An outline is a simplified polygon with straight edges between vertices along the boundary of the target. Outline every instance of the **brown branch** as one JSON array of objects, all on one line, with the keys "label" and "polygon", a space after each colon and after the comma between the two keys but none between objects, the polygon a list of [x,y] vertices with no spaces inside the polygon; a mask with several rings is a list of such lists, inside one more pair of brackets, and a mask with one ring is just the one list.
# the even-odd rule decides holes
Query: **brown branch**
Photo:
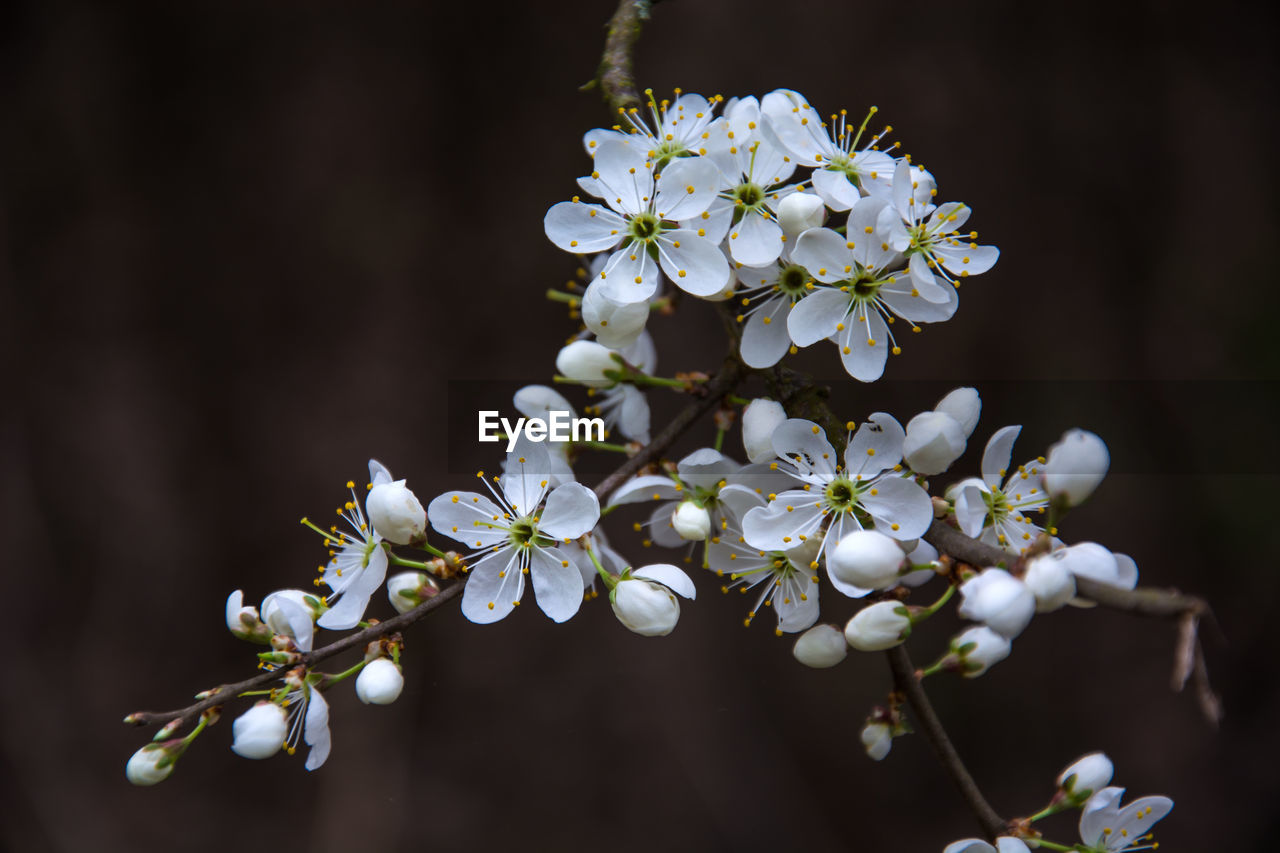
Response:
[{"label": "brown branch", "polygon": [[[1211,608],[1204,599],[1175,590],[1140,587],[1132,590],[1119,589],[1088,578],[1076,577],[1076,585],[1078,596],[1107,608],[1145,616],[1179,620],[1180,630],[1172,682],[1174,690],[1180,692],[1190,678],[1201,711],[1210,724],[1216,726],[1222,717],[1222,703],[1210,687],[1198,631],[1201,618],[1212,618]],[[1016,572],[1023,566],[1023,558],[972,538],[941,520],[934,520],[923,538],[941,552],[977,567],[1002,565]]]},{"label": "brown branch", "polygon": [[736,357],[726,359],[719,372],[707,382],[694,389],[699,396],[675,416],[665,428],[634,456],[630,458],[593,488],[599,498],[604,499],[644,466],[657,459],[703,414],[718,404],[721,399],[733,390],[742,377],[742,366]]},{"label": "brown branch", "polygon": [[[390,619],[373,624],[363,630],[346,636],[331,644],[302,655],[298,665],[310,666],[352,648],[362,648],[370,642],[405,628],[460,594],[468,577],[463,575],[459,579],[413,609]],[[283,669],[261,673],[238,683],[220,686],[204,699],[186,708],[163,712],[138,711],[127,716],[123,722],[132,725],[142,725],[180,720],[186,725],[206,710],[226,703],[246,691],[262,687],[281,678]]]},{"label": "brown branch", "polygon": [[641,32],[643,24],[648,18],[652,0],[620,0],[618,7],[608,23],[606,41],[596,78],[584,88],[589,88],[596,84],[600,86],[605,101],[614,112],[638,106],[642,103],[634,79],[632,52]]},{"label": "brown branch", "polygon": [[944,769],[954,782],[988,839],[992,841],[1006,830],[1007,825],[987,801],[947,735],[923,688],[904,645],[900,645],[886,651],[889,664],[897,689],[905,695],[914,712],[920,726]]}]

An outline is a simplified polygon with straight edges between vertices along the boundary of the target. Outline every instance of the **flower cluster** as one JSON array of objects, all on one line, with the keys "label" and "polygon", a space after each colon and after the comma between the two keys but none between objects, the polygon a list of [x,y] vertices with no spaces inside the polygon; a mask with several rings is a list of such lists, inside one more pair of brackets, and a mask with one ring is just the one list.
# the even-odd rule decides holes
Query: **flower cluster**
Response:
[{"label": "flower cluster", "polygon": [[856,125],[844,110],[825,118],[799,93],[781,88],[760,98],[709,99],[685,92],[659,103],[649,91],[648,116],[637,108],[621,111],[619,126],[587,132],[583,141],[593,167],[577,184],[594,202],[577,197],[550,207],[543,222],[546,235],[557,247],[579,254],[602,253],[582,300],[582,317],[589,329],[611,348],[626,346],[640,332],[664,280],[689,295],[710,300],[739,299],[742,359],[751,367],[772,367],[790,350],[828,340],[834,343],[847,373],[864,382],[881,377],[889,353],[901,351],[892,327],[901,319],[914,332],[923,324],[948,320],[956,311],[961,280],[991,269],[999,250],[978,244],[975,231],[963,231],[971,210],[957,201],[938,204],[934,175],[884,142],[892,128],[870,133],[875,107]]}]

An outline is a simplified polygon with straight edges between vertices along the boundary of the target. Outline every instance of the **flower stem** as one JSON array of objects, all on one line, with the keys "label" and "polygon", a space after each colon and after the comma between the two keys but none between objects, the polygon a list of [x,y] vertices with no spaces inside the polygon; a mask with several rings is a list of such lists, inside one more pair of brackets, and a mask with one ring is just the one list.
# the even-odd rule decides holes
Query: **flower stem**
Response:
[{"label": "flower stem", "polygon": [[595,441],[582,441],[575,443],[579,446],[601,451],[629,454],[632,449],[625,445],[614,443]]},{"label": "flower stem", "polygon": [[617,585],[618,581],[615,577],[607,572],[590,544],[587,544],[585,549],[599,575],[605,584],[607,589],[611,590]]},{"label": "flower stem", "polygon": [[914,615],[912,619],[913,623],[929,618],[933,615],[949,601],[954,594],[956,587],[949,585],[946,590],[935,602]]},{"label": "flower stem", "polygon": [[723,442],[725,437],[726,431],[722,429],[717,430],[713,446],[714,450],[718,452],[722,450]]}]

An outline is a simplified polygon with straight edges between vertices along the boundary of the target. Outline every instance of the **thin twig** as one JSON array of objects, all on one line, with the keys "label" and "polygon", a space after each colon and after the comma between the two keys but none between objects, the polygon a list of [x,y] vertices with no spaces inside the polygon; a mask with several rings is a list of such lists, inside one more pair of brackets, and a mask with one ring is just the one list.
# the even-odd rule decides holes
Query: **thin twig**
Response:
[{"label": "thin twig", "polygon": [[634,79],[632,52],[641,32],[643,24],[648,18],[652,0],[620,0],[619,5],[607,25],[607,33],[605,46],[595,80],[585,88],[598,84],[605,100],[612,111],[624,110],[642,104]]},{"label": "thin twig", "polygon": [[728,358],[713,378],[695,389],[701,395],[678,413],[663,430],[654,437],[652,441],[593,488],[598,497],[605,498],[640,469],[661,456],[699,417],[712,408],[737,385],[742,375],[742,366],[736,358]]},{"label": "thin twig", "polygon": [[[402,630],[457,596],[465,585],[468,576],[462,575],[459,579],[413,609],[390,619],[373,624],[363,630],[346,636],[331,644],[302,655],[297,665],[310,666],[352,648],[362,647],[379,638]],[[185,708],[162,712],[138,711],[125,718],[126,724],[137,725],[168,722],[179,718],[185,725],[206,710],[224,704],[246,691],[261,687],[281,678],[282,670],[261,673],[238,683],[221,686],[199,702]]]},{"label": "thin twig", "polygon": [[[1181,691],[1190,678],[1199,706],[1207,721],[1216,727],[1222,716],[1222,704],[1210,686],[1198,630],[1201,618],[1212,618],[1211,609],[1205,599],[1173,589],[1139,588],[1127,590],[1107,585],[1088,578],[1076,577],[1077,595],[1103,607],[1144,616],[1179,620],[1180,632],[1176,649],[1172,683],[1175,691]],[[1002,565],[1016,572],[1022,568],[1023,558],[972,538],[941,520],[934,520],[923,538],[941,552],[979,568]]]},{"label": "thin twig", "polygon": [[1007,825],[987,801],[950,740],[930,702],[916,673],[915,668],[904,646],[900,645],[886,651],[897,689],[905,694],[925,735],[944,769],[955,784],[989,840],[993,840],[1005,831]]}]

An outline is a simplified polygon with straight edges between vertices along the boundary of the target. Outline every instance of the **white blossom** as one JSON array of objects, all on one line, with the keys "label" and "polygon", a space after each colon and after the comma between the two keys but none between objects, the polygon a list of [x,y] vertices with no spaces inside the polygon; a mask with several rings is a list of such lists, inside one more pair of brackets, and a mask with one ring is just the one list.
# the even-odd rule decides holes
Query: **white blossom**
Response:
[{"label": "white blossom", "polygon": [[712,296],[726,289],[731,277],[727,261],[713,239],[693,229],[679,227],[676,222],[702,216],[716,197],[720,186],[720,170],[712,160],[702,157],[677,158],[661,167],[661,175],[655,178],[655,163],[649,159],[645,145],[626,139],[610,138],[599,143],[595,150],[593,175],[578,182],[590,193],[604,199],[607,207],[575,200],[554,205],[544,217],[544,229],[549,239],[560,248],[577,253],[613,250],[599,276],[603,295],[620,304],[644,302],[657,290],[659,269],[680,288],[696,296]]},{"label": "white blossom", "polygon": [[904,445],[904,459],[914,472],[933,476],[945,472],[963,453],[966,448],[966,440],[962,426],[953,416],[940,412],[933,411],[917,414],[907,424]]},{"label": "white blossom", "polygon": [[888,589],[897,583],[899,573],[905,562],[905,555],[897,541],[875,530],[856,530],[844,536],[828,556],[828,572],[847,585],[870,589]]},{"label": "white blossom", "polygon": [[860,732],[860,739],[868,756],[875,761],[881,761],[889,754],[892,744],[892,730],[888,723],[875,721],[866,724]]},{"label": "white blossom", "polygon": [[867,123],[877,110],[872,109],[860,127],[855,129],[847,120],[847,113],[843,109],[827,123],[802,95],[791,90],[779,89],[765,96],[760,105],[770,137],[802,165],[816,167],[811,179],[814,188],[833,211],[849,210],[864,193],[888,199],[891,192],[895,162],[889,155],[876,149],[888,128],[883,133],[870,136],[860,149]]},{"label": "white blossom", "polygon": [[362,703],[384,705],[392,703],[400,694],[404,685],[404,679],[400,667],[388,658],[380,657],[365,665],[357,677],[355,688],[357,696]]},{"label": "white blossom", "polygon": [[706,509],[691,500],[686,500],[680,503],[672,515],[672,525],[677,533],[683,540],[700,541],[706,540],[710,532],[711,526],[710,516]]},{"label": "white blossom", "polygon": [[901,219],[901,226],[893,231],[893,246],[906,254],[911,281],[920,289],[941,286],[952,292],[959,286],[959,280],[988,271],[999,259],[999,250],[993,246],[981,246],[976,243],[977,232],[959,233],[971,213],[969,206],[955,202],[949,202],[935,207],[930,200],[935,193],[933,177],[921,168],[900,160],[895,167],[892,192],[894,206]]},{"label": "white blossom", "polygon": [[950,645],[951,654],[955,655],[964,677],[973,678],[980,676],[991,666],[1007,657],[1011,651],[1011,643],[1008,639],[985,625],[970,628],[953,638]]},{"label": "white blossom", "polygon": [[829,668],[843,661],[847,655],[848,643],[840,629],[831,624],[820,624],[812,627],[799,636],[793,647],[793,656],[801,663],[812,668]]},{"label": "white blossom", "polygon": [[981,463],[982,478],[970,478],[953,485],[948,492],[954,499],[956,521],[963,533],[1016,554],[1030,547],[1043,529],[1030,520],[1029,514],[1045,512],[1049,500],[1040,483],[1041,460],[1030,461],[1009,472],[1013,444],[1021,430],[1021,426],[1008,426],[996,431],[987,443]]},{"label": "white blossom", "polygon": [[943,397],[935,407],[934,411],[951,415],[960,424],[966,441],[973,432],[979,419],[981,411],[981,399],[976,389],[969,387],[962,387],[953,390]]},{"label": "white blossom", "polygon": [[1149,833],[1152,826],[1173,810],[1173,800],[1163,796],[1149,796],[1140,798],[1123,807],[1119,805],[1125,789],[1116,787],[1107,787],[1093,794],[1083,807],[1079,825],[1081,840],[1092,850],[1110,853],[1117,851],[1154,849]]},{"label": "white blossom", "polygon": [[397,544],[406,545],[425,537],[427,520],[425,510],[413,491],[404,486],[406,481],[402,479],[389,482],[380,482],[371,486],[366,501],[366,511],[375,531],[386,540]]},{"label": "white blossom", "polygon": [[693,583],[683,571],[669,564],[654,564],[626,573],[610,593],[611,606],[619,621],[630,630],[643,636],[665,636],[673,630],[679,618],[680,608],[675,593],[693,601],[696,593]]},{"label": "white blossom", "polygon": [[[330,609],[319,617],[317,624],[325,629],[338,630],[351,628],[360,622],[371,597],[384,581],[388,564],[387,552],[382,545],[382,536],[367,520],[354,490],[354,482],[348,482],[351,498],[339,512],[351,532],[332,527],[327,537],[327,545],[342,545],[326,566],[319,582],[329,586],[338,600],[336,604],[326,599]],[[369,491],[394,481],[390,472],[376,460],[369,460]]]},{"label": "white blossom", "polygon": [[1111,759],[1102,752],[1094,752],[1081,757],[1064,769],[1057,779],[1057,786],[1068,795],[1074,798],[1083,798],[1103,789],[1112,780],[1114,769]]},{"label": "white blossom", "polygon": [[1094,433],[1074,428],[1065,433],[1059,441],[1050,447],[1043,471],[1042,477],[1045,490],[1053,497],[1063,497],[1069,506],[1075,506],[1086,500],[1104,478],[1109,466],[1109,456],[1105,443]]},{"label": "white blossom", "polygon": [[1049,612],[1061,608],[1075,596],[1076,588],[1074,576],[1068,569],[1064,561],[1056,555],[1066,551],[1060,551],[1055,554],[1041,555],[1029,561],[1023,581],[1036,598],[1036,612]]},{"label": "white blossom", "polygon": [[860,381],[871,382],[882,376],[889,351],[900,352],[889,323],[900,317],[917,330],[919,323],[946,321],[954,314],[958,301],[953,287],[922,286],[899,268],[903,257],[893,246],[896,216],[886,200],[868,197],[855,203],[849,215],[846,235],[827,228],[810,229],[799,236],[790,257],[807,270],[820,285],[796,304],[786,319],[790,338],[800,348],[828,338],[837,345],[845,371]]},{"label": "white blossom", "polygon": [[[814,538],[819,544],[811,566],[817,569],[818,559],[846,535],[853,530],[873,528],[899,541],[914,540],[923,534],[933,520],[931,498],[914,480],[902,476],[899,469],[904,433],[900,424],[886,413],[875,413],[848,439],[842,468],[837,469],[835,452],[817,424],[803,419],[790,419],[776,429],[772,439],[778,461],[774,465],[798,482],[801,488],[775,494],[768,505],[751,509],[742,520],[746,543],[762,551],[789,551]],[[834,586],[844,594],[859,598],[870,590],[846,583],[828,571]]]},{"label": "white blossom", "polygon": [[988,568],[961,584],[959,591],[963,599],[958,609],[961,617],[981,622],[1009,639],[1016,638],[1030,622],[1036,610],[1036,598],[1027,586],[1004,569]]},{"label": "white blossom", "polygon": [[279,705],[272,702],[260,701],[233,721],[233,741],[232,750],[242,757],[253,759],[265,759],[279,751],[285,743],[288,732],[288,720],[286,711]]},{"label": "white blossom", "polygon": [[132,755],[126,766],[126,776],[129,782],[138,786],[148,786],[157,784],[167,778],[174,770],[176,758],[169,749],[158,743],[151,743],[141,748]]},{"label": "white blossom", "polygon": [[292,638],[302,652],[311,652],[314,634],[315,606],[318,602],[314,597],[294,588],[272,592],[262,601],[261,610],[263,620],[274,634]]},{"label": "white blossom", "polygon": [[906,607],[897,601],[883,601],[865,607],[851,618],[845,627],[845,637],[850,646],[863,651],[876,651],[888,649],[898,645],[907,638],[911,629],[911,621]]},{"label": "white blossom", "polygon": [[812,193],[800,192],[793,192],[782,198],[777,205],[777,219],[788,239],[793,239],[809,228],[821,227],[826,221],[826,207],[823,199]]},{"label": "white blossom", "polygon": [[389,601],[398,613],[405,613],[437,594],[438,588],[434,580],[426,574],[418,571],[405,571],[392,576],[387,582],[387,593]]},{"label": "white blossom", "polygon": [[435,498],[428,507],[428,516],[435,530],[476,549],[462,602],[463,615],[475,623],[490,623],[504,618],[522,600],[526,574],[532,582],[539,607],[554,620],[561,623],[576,614],[583,596],[582,575],[559,545],[575,540],[592,529],[599,518],[599,504],[594,492],[573,481],[548,490],[550,462],[545,448],[522,437],[507,458],[506,470],[496,491],[480,474],[493,499],[474,492],[454,491]]},{"label": "white blossom", "polygon": [[615,380],[605,376],[606,371],[620,371],[622,366],[614,357],[613,352],[603,345],[593,341],[580,340],[569,343],[560,350],[556,358],[556,368],[561,375],[577,383],[594,388],[604,388],[615,384]]}]

